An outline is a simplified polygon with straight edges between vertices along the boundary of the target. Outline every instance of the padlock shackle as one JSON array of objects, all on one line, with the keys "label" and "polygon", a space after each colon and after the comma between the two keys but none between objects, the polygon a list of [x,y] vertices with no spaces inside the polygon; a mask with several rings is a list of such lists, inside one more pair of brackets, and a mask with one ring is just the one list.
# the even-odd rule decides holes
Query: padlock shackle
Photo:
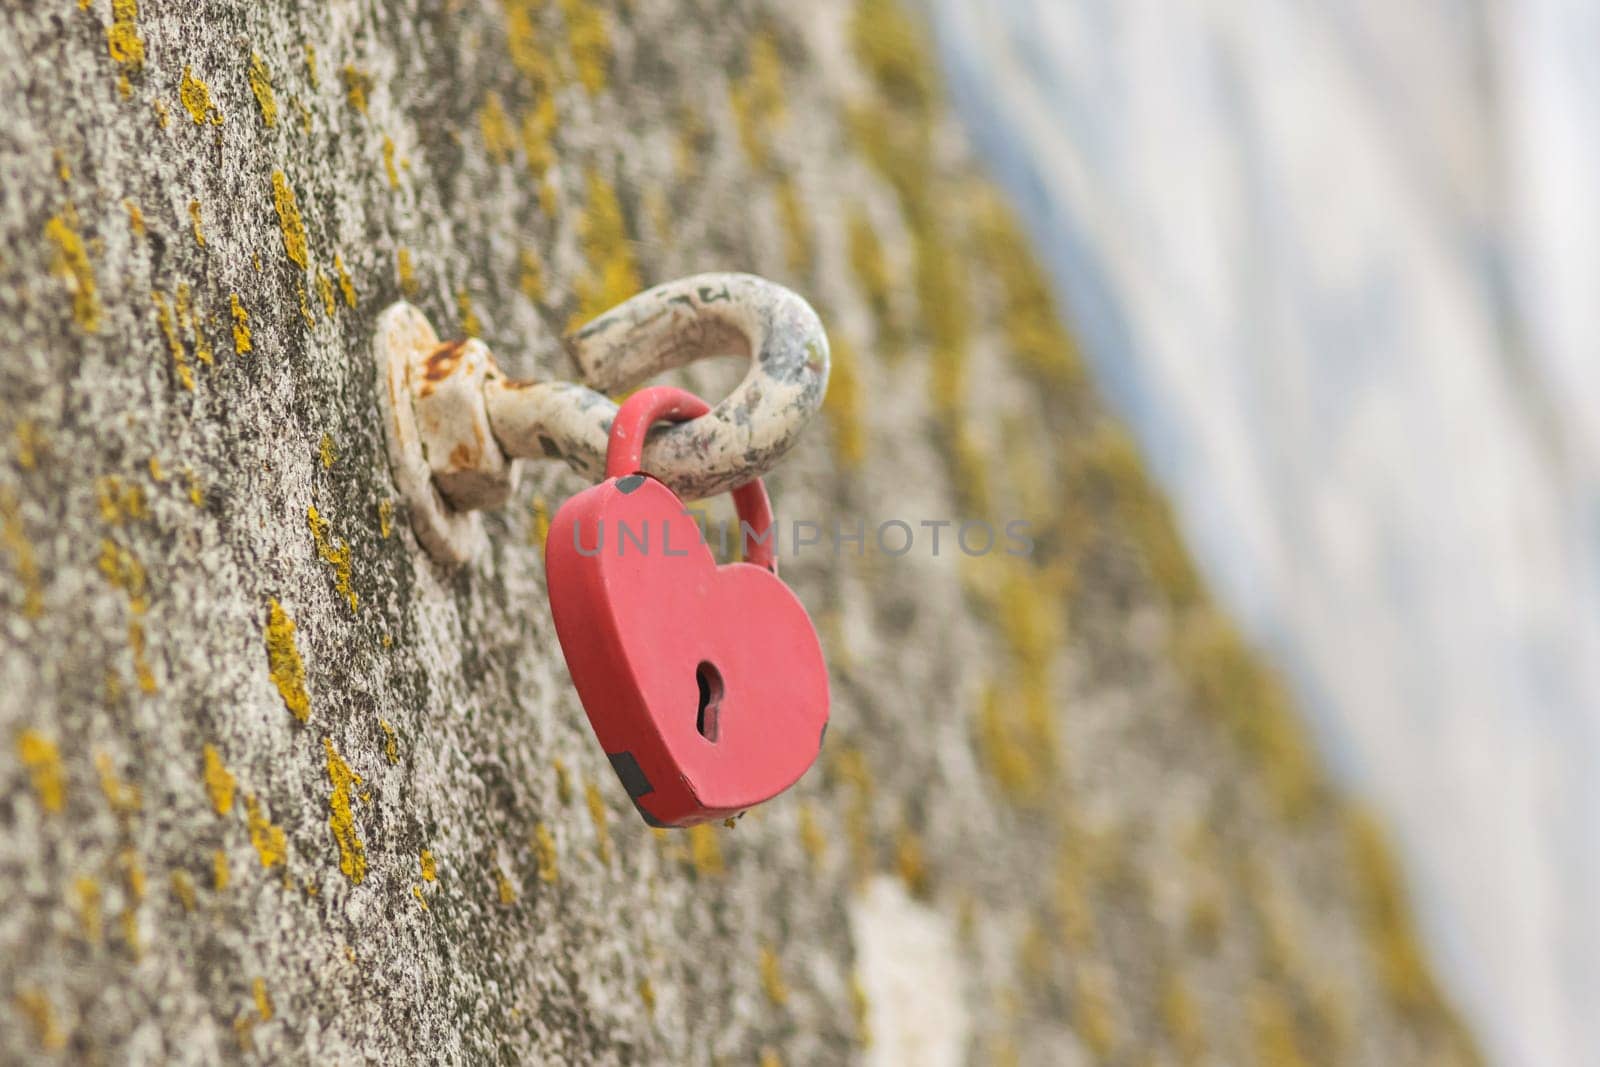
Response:
[{"label": "padlock shackle", "polygon": [[[659,421],[679,422],[701,417],[711,410],[703,399],[683,390],[667,386],[656,386],[635,391],[618,409],[609,431],[605,462],[605,478],[614,479],[642,472],[642,457],[645,440],[651,427]],[[770,502],[761,479],[757,478],[732,490],[736,513],[740,519],[744,560],[776,574],[775,539],[771,535],[773,517]]]}]

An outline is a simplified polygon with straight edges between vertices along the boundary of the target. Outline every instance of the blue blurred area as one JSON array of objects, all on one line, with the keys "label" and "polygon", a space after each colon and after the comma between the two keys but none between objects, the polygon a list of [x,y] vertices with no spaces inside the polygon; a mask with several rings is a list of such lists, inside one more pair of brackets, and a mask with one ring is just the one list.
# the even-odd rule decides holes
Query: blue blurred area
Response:
[{"label": "blue blurred area", "polygon": [[1551,0],[1333,0],[1315,5],[1274,0],[926,0],[955,100],[995,172],[1029,221],[1106,394],[1131,422],[1216,593],[1291,676],[1325,753],[1351,788],[1372,800],[1394,828],[1440,973],[1495,1062],[1518,1065],[1600,1064],[1600,4]]}]

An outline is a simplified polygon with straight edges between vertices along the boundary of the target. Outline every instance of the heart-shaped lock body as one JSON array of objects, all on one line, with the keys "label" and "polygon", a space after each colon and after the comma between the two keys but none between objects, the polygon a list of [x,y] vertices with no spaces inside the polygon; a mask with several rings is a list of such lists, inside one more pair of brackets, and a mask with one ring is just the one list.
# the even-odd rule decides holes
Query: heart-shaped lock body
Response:
[{"label": "heart-shaped lock body", "polygon": [[703,401],[679,390],[661,387],[638,391],[624,403],[613,421],[604,482],[573,496],[559,509],[548,531],[545,558],[552,615],[570,673],[593,730],[640,814],[653,825],[681,827],[738,814],[794,785],[816,759],[828,719],[829,694],[826,667],[817,633],[803,605],[775,573],[770,506],[759,479],[733,491],[741,521],[757,533],[747,541],[746,561],[718,566],[695,520],[672,490],[637,469],[645,432],[655,420],[695,418],[709,410]]}]

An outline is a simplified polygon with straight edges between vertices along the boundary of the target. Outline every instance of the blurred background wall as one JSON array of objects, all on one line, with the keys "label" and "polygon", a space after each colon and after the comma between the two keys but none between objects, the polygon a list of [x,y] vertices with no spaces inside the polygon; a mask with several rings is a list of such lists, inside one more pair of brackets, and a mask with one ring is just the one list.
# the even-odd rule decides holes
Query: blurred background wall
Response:
[{"label": "blurred background wall", "polygon": [[1575,0],[1286,3],[1268,0],[1173,4],[1138,0],[929,0],[949,81],[975,138],[1031,223],[1107,395],[1131,422],[1215,590],[1292,677],[1324,751],[1349,784],[1374,799],[1396,829],[1435,958],[1494,1059],[1507,1064],[1592,1064],[1600,1054],[1600,893],[1600,419],[1600,6]]}]

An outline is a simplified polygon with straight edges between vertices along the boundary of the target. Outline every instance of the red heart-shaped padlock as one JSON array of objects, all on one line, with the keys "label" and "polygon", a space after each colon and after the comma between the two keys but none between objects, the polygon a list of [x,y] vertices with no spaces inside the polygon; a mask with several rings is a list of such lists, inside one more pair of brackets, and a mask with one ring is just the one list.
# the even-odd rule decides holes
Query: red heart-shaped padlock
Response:
[{"label": "red heart-shaped padlock", "polygon": [[746,561],[718,566],[696,522],[673,491],[638,469],[644,434],[656,420],[695,418],[709,410],[703,401],[679,390],[659,386],[636,393],[620,407],[611,430],[605,481],[572,497],[558,510],[548,533],[545,556],[551,609],[563,653],[592,728],[640,813],[651,825],[679,827],[735,815],[791,786],[814,763],[827,725],[829,697],[826,667],[818,638],[804,606],[776,574],[768,499],[759,479],[733,491],[740,520],[758,533],[747,541]]}]

